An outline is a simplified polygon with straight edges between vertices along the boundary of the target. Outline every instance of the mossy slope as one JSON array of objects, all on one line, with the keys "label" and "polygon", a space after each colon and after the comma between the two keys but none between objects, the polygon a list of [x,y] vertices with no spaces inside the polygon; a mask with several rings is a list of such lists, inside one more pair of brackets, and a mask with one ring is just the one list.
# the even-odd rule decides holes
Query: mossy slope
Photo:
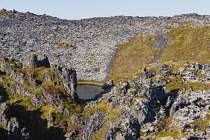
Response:
[{"label": "mossy slope", "polygon": [[125,44],[122,44],[115,50],[119,50],[115,58],[112,66],[111,66],[109,78],[107,79],[113,79],[114,81],[118,81],[123,78],[130,77],[132,77],[138,70],[142,68],[143,65],[147,64],[159,54],[160,48],[151,48],[155,41],[155,35],[144,36],[143,34],[140,34],[138,35]]}]

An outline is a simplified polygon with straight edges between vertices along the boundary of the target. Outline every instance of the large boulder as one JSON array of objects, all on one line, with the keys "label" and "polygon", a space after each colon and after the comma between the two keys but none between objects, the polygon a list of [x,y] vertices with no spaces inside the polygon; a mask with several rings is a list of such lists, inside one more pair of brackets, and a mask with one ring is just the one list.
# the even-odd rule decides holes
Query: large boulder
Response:
[{"label": "large boulder", "polygon": [[36,54],[32,54],[30,55],[29,55],[28,59],[26,59],[25,63],[24,61],[24,66],[27,67],[43,67],[50,68],[50,64],[47,56],[46,55],[40,56],[39,60],[38,57]]}]

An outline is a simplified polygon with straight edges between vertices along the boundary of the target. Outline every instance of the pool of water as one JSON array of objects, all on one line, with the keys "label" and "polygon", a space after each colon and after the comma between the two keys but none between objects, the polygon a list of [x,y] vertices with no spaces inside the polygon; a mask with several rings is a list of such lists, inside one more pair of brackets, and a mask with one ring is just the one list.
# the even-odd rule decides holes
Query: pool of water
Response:
[{"label": "pool of water", "polygon": [[102,90],[101,86],[93,85],[82,85],[78,84],[77,87],[77,93],[79,97],[79,98],[84,99],[90,99],[94,98],[96,94],[99,94]]}]

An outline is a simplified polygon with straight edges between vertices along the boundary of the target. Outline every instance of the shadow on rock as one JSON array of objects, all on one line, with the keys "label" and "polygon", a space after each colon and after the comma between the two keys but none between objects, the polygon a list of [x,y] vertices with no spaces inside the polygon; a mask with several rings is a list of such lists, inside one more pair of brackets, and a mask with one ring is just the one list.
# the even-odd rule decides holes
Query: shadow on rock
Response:
[{"label": "shadow on rock", "polygon": [[39,109],[31,111],[28,111],[26,107],[25,106],[17,105],[14,104],[10,106],[10,110],[11,116],[16,117],[18,120],[20,129],[19,127],[19,131],[20,130],[25,127],[28,131],[32,139],[45,140],[63,140],[64,138],[64,134],[62,130],[62,129],[53,127],[47,128],[47,121],[45,118],[44,121],[41,117],[42,113]]},{"label": "shadow on rock", "polygon": [[0,128],[0,140],[3,140],[6,139],[4,140],[8,139],[8,131],[6,129]]},{"label": "shadow on rock", "polygon": [[8,95],[5,88],[1,85],[0,86],[0,102],[7,101],[9,99],[8,96]]}]

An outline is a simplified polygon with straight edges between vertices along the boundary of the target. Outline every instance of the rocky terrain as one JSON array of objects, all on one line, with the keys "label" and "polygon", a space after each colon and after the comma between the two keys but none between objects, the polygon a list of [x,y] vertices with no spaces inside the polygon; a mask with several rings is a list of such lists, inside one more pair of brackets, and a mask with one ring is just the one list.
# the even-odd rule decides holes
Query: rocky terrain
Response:
[{"label": "rocky terrain", "polygon": [[[16,11],[9,11],[1,10],[0,15],[0,119],[0,139],[17,140],[102,140],[151,140],[155,139],[166,140],[206,140],[210,139],[210,47],[210,28],[209,24],[210,15],[187,14],[170,17],[133,17],[121,16],[102,18],[96,18],[73,21],[63,20],[45,15],[37,15],[30,13],[20,13]],[[102,87],[103,91],[96,95],[93,99],[83,100],[78,97],[76,90],[78,81],[95,81],[100,82],[107,81]]]},{"label": "rocky terrain", "polygon": [[184,139],[188,140],[195,139],[210,139],[209,129],[210,113],[210,65],[203,65],[196,63],[186,63],[175,73],[173,72],[176,65],[159,65],[155,67],[144,68],[141,74],[128,81],[123,79],[116,85],[111,81],[101,87],[105,90],[97,95],[94,99],[85,101],[78,98],[76,91],[76,74],[74,70],[52,65],[48,68],[49,60],[47,64],[47,56],[37,59],[37,55],[32,55],[26,60],[24,65],[13,59],[8,59],[2,56],[0,61],[1,85],[1,110],[0,119],[2,138],[8,138],[9,140],[20,139],[73,139],[77,140],[90,139],[115,139],[119,140],[168,139]]},{"label": "rocky terrain", "polygon": [[176,26],[180,24],[184,21],[190,22],[195,27],[210,25],[210,16],[203,16],[195,14],[188,14],[171,17],[134,17],[122,16],[98,18],[79,20],[63,20],[53,17],[45,15],[36,15],[32,13],[21,13],[14,11],[1,15],[0,22],[0,50],[6,57],[13,58],[23,61],[32,53],[36,53],[38,56],[44,54],[48,56],[51,63],[76,69],[78,78],[78,80],[104,82],[107,78],[110,65],[115,54],[114,48],[116,48],[118,44],[126,43],[129,39],[134,37],[141,32],[145,35],[156,34],[156,41],[152,47],[166,47],[166,37],[165,39],[166,28],[170,26]]}]

